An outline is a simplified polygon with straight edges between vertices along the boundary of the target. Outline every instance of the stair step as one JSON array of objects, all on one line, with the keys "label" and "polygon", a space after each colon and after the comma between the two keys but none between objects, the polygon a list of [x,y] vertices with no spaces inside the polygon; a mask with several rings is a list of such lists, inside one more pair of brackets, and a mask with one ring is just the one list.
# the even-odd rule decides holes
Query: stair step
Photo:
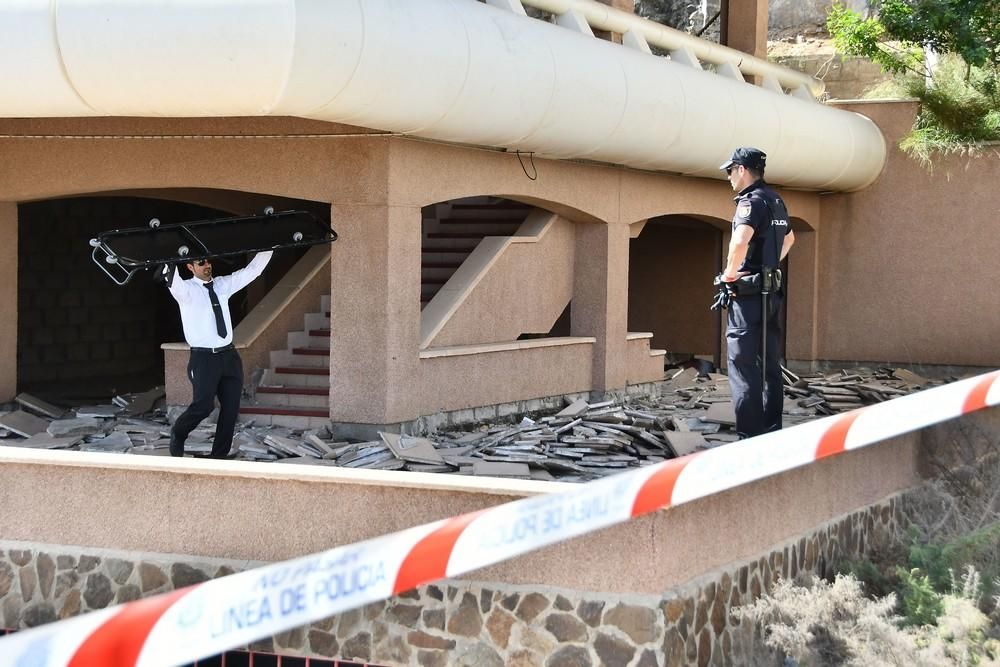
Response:
[{"label": "stair step", "polygon": [[292,375],[312,375],[316,376],[321,375],[329,375],[331,370],[327,367],[294,367],[284,366],[275,368],[274,371],[277,373]]},{"label": "stair step", "polygon": [[291,408],[269,406],[240,406],[240,413],[246,415],[277,415],[303,417],[312,417],[329,418],[329,409]]},{"label": "stair step", "polygon": [[439,224],[448,225],[468,224],[475,225],[499,225],[518,226],[523,222],[521,219],[509,218],[457,218],[446,218],[438,220]]},{"label": "stair step", "polygon": [[[476,246],[465,246],[457,248],[452,247],[449,245],[462,242],[462,241],[450,239],[425,239],[422,253],[447,253],[460,256],[464,258],[471,254],[476,248]],[[444,246],[438,245],[429,245],[438,243],[443,244],[450,244]]]},{"label": "stair step", "polygon": [[425,235],[429,239],[482,239],[485,235],[483,233],[469,232],[432,232]]},{"label": "stair step", "polygon": [[329,388],[317,387],[299,387],[277,386],[261,386],[256,389],[256,394],[284,394],[297,395],[320,396],[329,396]]},{"label": "stair step", "polygon": [[422,253],[429,254],[461,254],[466,255],[472,252],[473,248],[453,248],[449,247],[431,248],[426,247],[422,249]]},{"label": "stair step", "polygon": [[462,262],[422,262],[421,267],[424,269],[456,269],[461,266]]},{"label": "stair step", "polygon": [[316,410],[329,408],[329,383],[325,386],[313,386],[309,387],[295,386],[269,386],[257,388],[252,407],[265,408]]},{"label": "stair step", "polygon": [[329,356],[330,352],[329,348],[317,348],[297,347],[292,349],[292,354],[298,355],[317,356]]},{"label": "stair step", "polygon": [[308,332],[308,336],[322,337],[326,337],[331,336],[331,329],[313,329]]}]

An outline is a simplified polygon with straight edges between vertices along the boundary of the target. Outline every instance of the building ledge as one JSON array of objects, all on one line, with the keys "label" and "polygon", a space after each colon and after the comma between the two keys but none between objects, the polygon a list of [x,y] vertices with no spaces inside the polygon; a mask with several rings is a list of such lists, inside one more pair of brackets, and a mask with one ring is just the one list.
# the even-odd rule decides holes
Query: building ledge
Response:
[{"label": "building ledge", "polygon": [[494,343],[486,343],[433,348],[424,349],[420,351],[420,359],[471,355],[528,349],[596,343],[596,338],[592,337],[555,337]]},{"label": "building ledge", "polygon": [[180,475],[204,478],[241,478],[255,484],[285,481],[399,488],[519,497],[551,493],[571,488],[571,483],[564,482],[447,475],[433,473],[374,470],[328,466],[293,465],[264,462],[232,461],[185,457],[181,458],[68,451],[57,451],[0,447],[0,465],[54,466],[69,469],[87,468],[97,471],[115,470],[158,475]]}]

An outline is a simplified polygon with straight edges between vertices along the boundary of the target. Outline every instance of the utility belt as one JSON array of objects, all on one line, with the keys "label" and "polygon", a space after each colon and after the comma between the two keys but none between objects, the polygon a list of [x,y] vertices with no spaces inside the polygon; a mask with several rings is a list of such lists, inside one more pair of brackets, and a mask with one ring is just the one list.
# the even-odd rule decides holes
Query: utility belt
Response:
[{"label": "utility belt", "polygon": [[765,269],[758,273],[752,274],[744,276],[729,284],[736,296],[758,295],[766,291],[773,294],[782,291],[783,285],[783,277],[781,269]]}]

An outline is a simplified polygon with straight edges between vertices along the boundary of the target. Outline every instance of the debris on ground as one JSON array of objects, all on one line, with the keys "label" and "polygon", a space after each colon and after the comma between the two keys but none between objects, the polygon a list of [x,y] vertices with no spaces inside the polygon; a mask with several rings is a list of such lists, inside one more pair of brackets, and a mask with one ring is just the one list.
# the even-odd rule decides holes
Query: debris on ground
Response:
[{"label": "debris on ground", "polygon": [[[657,395],[593,402],[577,399],[555,414],[529,414],[515,422],[481,424],[421,437],[380,432],[378,440],[359,442],[335,439],[329,427],[304,431],[278,426],[260,426],[251,421],[237,425],[230,458],[375,470],[394,470],[574,482],[586,481],[738,441],[728,376],[689,369],[678,372],[661,384]],[[162,386],[141,394],[115,397],[109,403],[66,410],[28,394],[20,394],[12,411],[0,415],[0,446],[169,456],[170,421],[163,407],[153,408],[164,395]],[[783,367],[784,389],[783,421],[786,427],[905,395],[943,381],[932,381],[906,369],[881,367],[796,375]],[[188,435],[185,453],[204,457],[211,453],[215,424],[207,420]]]}]

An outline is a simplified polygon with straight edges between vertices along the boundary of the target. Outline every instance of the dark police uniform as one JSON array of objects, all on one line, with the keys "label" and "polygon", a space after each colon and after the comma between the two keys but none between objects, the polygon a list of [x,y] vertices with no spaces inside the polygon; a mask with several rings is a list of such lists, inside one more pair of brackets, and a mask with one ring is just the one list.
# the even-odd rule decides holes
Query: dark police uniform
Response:
[{"label": "dark police uniform", "polygon": [[[772,290],[768,298],[768,312],[764,314],[761,293],[736,293],[728,310],[727,344],[729,376],[736,416],[736,430],[744,438],[780,429],[783,406],[783,381],[780,367],[779,348],[782,332],[779,315],[784,289]],[[784,236],[790,231],[786,206],[778,194],[760,179],[741,191],[735,199],[737,207],[732,223],[733,232],[739,225],[748,225],[754,230],[745,259],[738,270],[759,275],[765,268],[774,269],[778,268]],[[764,317],[767,317],[766,387],[762,387],[762,344]]]}]

